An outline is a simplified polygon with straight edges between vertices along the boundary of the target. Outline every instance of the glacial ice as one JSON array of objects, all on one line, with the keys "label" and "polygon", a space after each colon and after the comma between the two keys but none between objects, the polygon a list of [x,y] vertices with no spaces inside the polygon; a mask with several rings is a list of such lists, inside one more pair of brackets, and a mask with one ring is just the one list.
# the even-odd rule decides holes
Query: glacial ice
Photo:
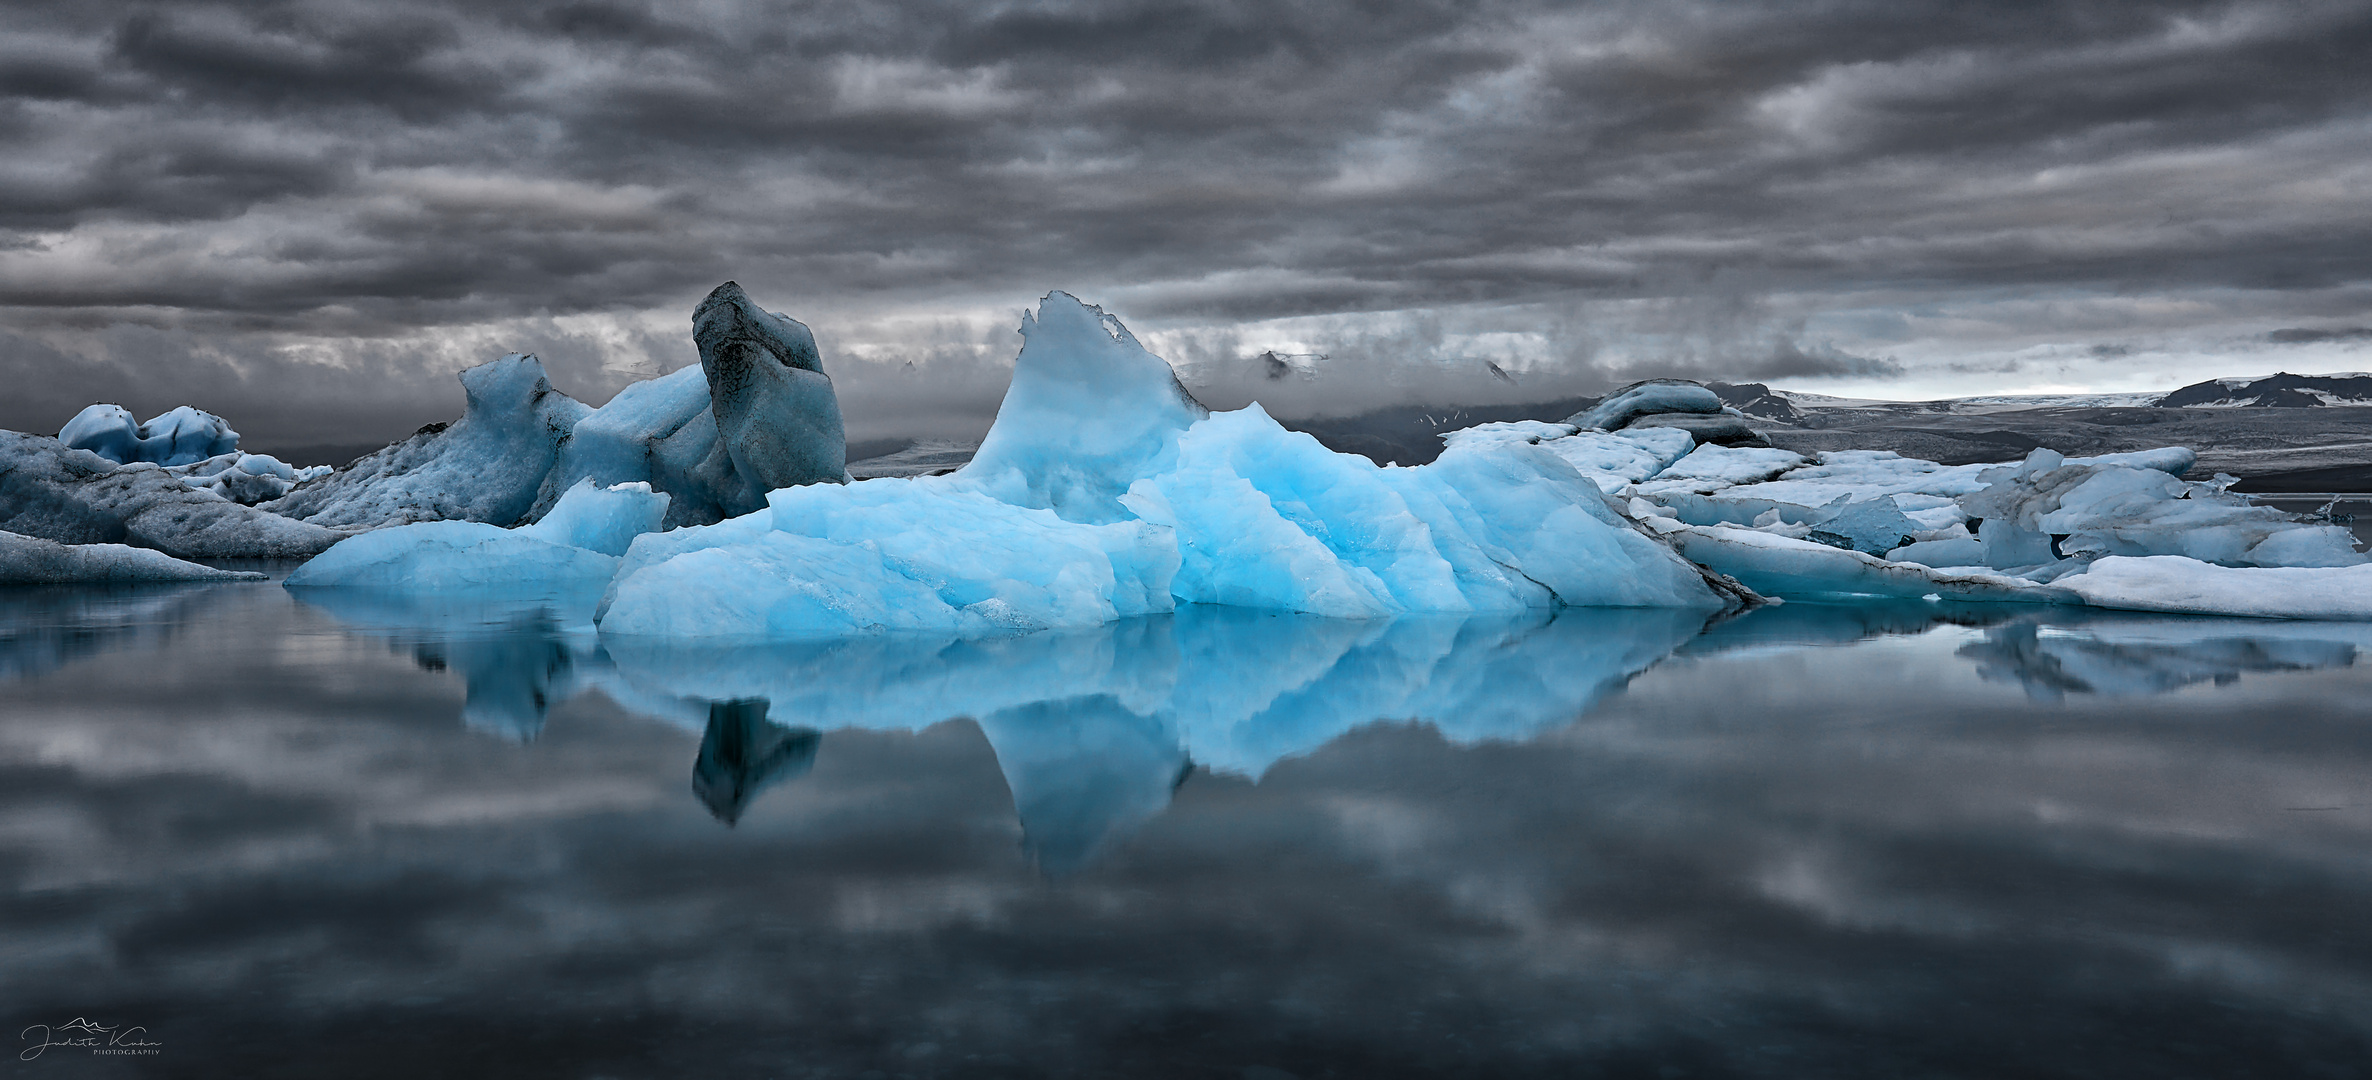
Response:
[{"label": "glacial ice", "polygon": [[1700,384],[1677,380],[1656,379],[1644,381],[1619,389],[1591,408],[1568,418],[1566,422],[1579,428],[1613,430],[1629,426],[1640,417],[1652,414],[1678,413],[1687,414],[1721,414],[1725,406],[1714,391]]},{"label": "glacial ice", "polygon": [[605,633],[721,637],[822,636],[860,631],[1005,631],[1089,625],[1190,602],[1365,618],[1409,612],[1510,611],[1566,605],[1717,607],[1723,602],[1699,571],[1613,511],[1597,488],[1557,455],[1515,439],[1454,447],[1429,466],[1401,470],[1326,450],[1308,435],[1286,431],[1257,406],[1210,416],[1183,391],[1169,367],[1101,310],[1055,292],[1023,326],[1027,340],[999,418],[970,465],[950,476],[778,489],[762,522],[746,519],[637,539],[602,607]]},{"label": "glacial ice", "polygon": [[1913,563],[1895,562],[1859,552],[1763,531],[1725,526],[1680,526],[1671,530],[1669,536],[1690,560],[1735,578],[1762,595],[1786,598],[1888,597],[1913,598],[1931,595],[1966,601],[2069,602],[2069,594],[2036,582],[1975,567],[1936,569]]},{"label": "glacial ice", "polygon": [[719,451],[703,468],[711,477],[722,477],[727,465],[757,494],[791,486],[845,481],[845,439],[840,411],[830,378],[824,373],[813,335],[804,324],[758,307],[734,281],[717,286],[693,313],[694,336],[711,397]]},{"label": "glacial ice", "polygon": [[2110,462],[2071,463],[2050,450],[2036,450],[2021,465],[1991,469],[1980,475],[1990,486],[1959,501],[1967,514],[1984,519],[1980,531],[1992,566],[2007,568],[2052,562],[2067,556],[2126,556],[2177,555],[2226,566],[2349,566],[2365,562],[2349,531],[2338,526],[2304,524],[2278,509],[2253,505],[2203,484],[2188,484],[2162,471]]},{"label": "glacial ice", "polygon": [[68,544],[129,544],[158,550],[178,558],[301,557],[315,554],[338,542],[343,533],[242,505],[212,491],[194,490],[168,469],[147,461],[120,465],[91,451],[67,448],[52,438],[0,431],[0,529]]},{"label": "glacial ice", "polygon": [[2111,556],[2095,560],[2084,573],[2061,576],[2053,585],[2070,591],[2095,606],[2134,610],[2307,619],[2372,619],[2372,565],[2237,568],[2217,565],[2178,555],[2137,557]]},{"label": "glacial ice", "polygon": [[174,558],[158,551],[110,543],[64,544],[0,530],[0,585],[154,582],[189,582],[259,580],[263,574],[222,570]]},{"label": "glacial ice", "polygon": [[1186,391],[1167,362],[1146,350],[1118,319],[1061,291],[1048,294],[1035,315],[1025,313],[1019,330],[1025,341],[994,424],[969,463],[953,475],[990,497],[1017,506],[1050,509],[1066,521],[1095,524],[1131,518],[1118,499],[1136,479],[1167,470],[1173,461],[1179,435],[1210,413]]},{"label": "glacial ice", "polygon": [[540,360],[530,354],[513,353],[459,373],[466,397],[465,416],[449,425],[434,425],[331,474],[302,485],[263,508],[284,516],[325,526],[378,526],[449,519],[509,526],[527,517],[555,460],[561,440],[592,410],[552,388]]},{"label": "glacial ice", "polygon": [[144,423],[134,424],[132,414],[118,405],[96,404],[84,408],[59,431],[58,441],[69,448],[86,449],[116,463],[151,462],[166,466],[186,465],[235,451],[240,437],[223,418],[188,406],[179,406]]},{"label": "glacial ice", "polygon": [[1537,421],[1488,423],[1446,434],[1443,438],[1448,447],[1518,442],[1542,446],[1566,461],[1609,495],[1658,474],[1695,448],[1695,439],[1686,431],[1668,427],[1639,427],[1611,433]]},{"label": "glacial ice", "polygon": [[195,490],[207,491],[239,504],[252,506],[280,498],[301,482],[330,474],[334,468],[320,464],[299,469],[268,455],[246,454],[233,451],[185,465],[165,467],[165,471],[179,477],[185,485]]},{"label": "glacial ice", "polygon": [[378,529],[347,539],[293,571],[284,583],[291,588],[335,587],[426,593],[454,590],[500,595],[510,593],[544,594],[555,589],[597,594],[616,571],[622,555],[638,535],[659,528],[669,497],[639,482],[603,489],[588,481],[571,488],[541,522],[510,529],[472,521],[427,521]]},{"label": "glacial ice", "polygon": [[588,478],[567,490],[548,513],[536,522],[517,529],[521,535],[613,556],[623,556],[638,535],[659,531],[672,497],[653,490],[648,482],[621,483],[604,488]]},{"label": "glacial ice", "polygon": [[553,582],[574,582],[597,591],[619,565],[616,557],[539,538],[521,530],[468,521],[448,520],[419,522],[373,530],[347,539],[292,572],[285,583],[288,588],[337,587],[406,592],[470,591],[492,593],[549,588]]}]

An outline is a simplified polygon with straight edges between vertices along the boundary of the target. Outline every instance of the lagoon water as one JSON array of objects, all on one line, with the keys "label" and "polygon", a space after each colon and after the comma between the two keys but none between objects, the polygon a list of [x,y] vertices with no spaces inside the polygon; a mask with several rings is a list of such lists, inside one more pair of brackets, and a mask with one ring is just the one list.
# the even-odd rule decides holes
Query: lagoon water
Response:
[{"label": "lagoon water", "polygon": [[138,1056],[23,1043],[23,1076],[1502,1077],[2369,1076],[2372,1060],[2372,625],[2160,618],[2009,606],[1774,607],[1715,623],[1663,611],[1361,624],[1204,610],[1081,632],[973,642],[898,638],[727,649],[602,639],[584,623],[585,597],[436,607],[259,584],[176,589],[0,591],[0,1019],[53,1032],[77,1017],[154,1044]]}]

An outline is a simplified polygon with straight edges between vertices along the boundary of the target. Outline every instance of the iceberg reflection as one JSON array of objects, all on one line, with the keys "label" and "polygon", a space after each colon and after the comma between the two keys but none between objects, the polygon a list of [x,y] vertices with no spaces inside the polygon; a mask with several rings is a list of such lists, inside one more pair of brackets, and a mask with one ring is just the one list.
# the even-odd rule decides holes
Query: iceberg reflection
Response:
[{"label": "iceberg reflection", "polygon": [[2352,666],[2363,649],[2372,645],[2372,624],[2212,618],[2080,618],[2045,620],[2022,619],[1988,629],[1983,640],[1961,647],[1957,655],[1974,662],[1981,678],[2021,683],[2030,698],[2055,701],[2071,694],[2119,697],[2161,694],[2204,682],[2225,685],[2251,673],[2324,670]]},{"label": "iceberg reflection", "polygon": [[1007,783],[1030,855],[1050,875],[1074,871],[1163,812],[1194,767],[1252,778],[1372,723],[1423,723],[1453,744],[1527,739],[1575,720],[1666,656],[1832,645],[1961,625],[1982,636],[1956,650],[1983,678],[2021,683],[2032,696],[2155,694],[2250,673],[2345,668],[2372,642],[2372,625],[2174,617],[1925,602],[1844,606],[1784,605],[1719,619],[1673,609],[1570,609],[1509,615],[1350,620],[1206,606],[1079,629],[990,638],[903,634],[735,645],[597,634],[566,601],[417,604],[335,590],[312,590],[303,600],[467,682],[462,718],[470,729],[523,743],[539,734],[553,706],[594,688],[625,709],[701,734],[692,791],[714,818],[735,824],[765,790],[808,772],[827,733],[851,729],[916,731],[953,718],[977,723]]},{"label": "iceberg reflection", "polygon": [[710,703],[707,722],[693,770],[693,792],[716,819],[732,826],[760,790],[806,773],[811,768],[822,736],[816,731],[779,725],[767,719],[768,703],[762,699]]}]

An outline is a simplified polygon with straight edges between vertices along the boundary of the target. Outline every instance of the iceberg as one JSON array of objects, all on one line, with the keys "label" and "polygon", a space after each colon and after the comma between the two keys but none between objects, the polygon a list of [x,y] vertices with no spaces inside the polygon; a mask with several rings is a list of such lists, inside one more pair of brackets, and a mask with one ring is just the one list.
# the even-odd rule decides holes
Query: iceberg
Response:
[{"label": "iceberg", "polygon": [[194,490],[169,470],[150,461],[121,464],[88,450],[68,448],[52,438],[0,431],[0,529],[71,545],[124,544],[154,549],[177,558],[286,558],[316,555],[347,534],[236,503],[212,491]]},{"label": "iceberg", "polygon": [[718,285],[694,312],[694,335],[711,398],[719,446],[706,471],[722,473],[725,463],[757,493],[788,487],[846,480],[843,423],[830,377],[824,373],[813,335],[803,323],[757,307],[736,282]]},{"label": "iceberg", "polygon": [[1914,598],[1929,596],[1964,601],[2070,603],[2076,598],[2065,590],[1979,567],[1936,569],[1915,563],[1891,561],[1857,551],[1758,530],[1721,526],[1677,526],[1669,533],[1681,551],[1698,564],[1734,578],[1761,595],[1785,598],[1893,597]]},{"label": "iceberg", "polygon": [[0,585],[261,580],[265,574],[227,571],[177,559],[158,551],[107,543],[69,545],[0,530]]},{"label": "iceberg", "polygon": [[1179,436],[1210,413],[1187,392],[1168,363],[1145,349],[1118,319],[1061,291],[1048,294],[1035,315],[1025,313],[1019,330],[1025,342],[994,424],[969,463],[953,475],[980,492],[1014,506],[1050,509],[1064,520],[1094,524],[1125,520],[1133,516],[1119,501],[1135,479],[1167,470],[1174,461]]},{"label": "iceberg", "polygon": [[1599,489],[1557,454],[1518,439],[1468,441],[1420,468],[1382,467],[1282,428],[1258,406],[1211,415],[1185,392],[1166,362],[1146,351],[1115,317],[1056,292],[1023,325],[1025,344],[996,423],[969,465],[946,476],[786,488],[770,493],[766,514],[636,540],[600,613],[604,633],[712,637],[822,636],[874,631],[1009,631],[1084,626],[1192,603],[1363,618],[1418,612],[1507,611],[1577,605],[1721,607],[1733,596],[1614,510]]},{"label": "iceberg", "polygon": [[411,437],[300,486],[262,508],[287,517],[326,526],[368,527],[448,520],[513,525],[527,517],[556,458],[561,440],[592,410],[552,388],[540,360],[530,354],[512,353],[459,373],[466,399],[465,416],[449,424],[430,425]]},{"label": "iceberg", "polygon": [[1567,423],[1580,428],[1611,430],[1626,427],[1640,417],[1652,414],[1721,414],[1725,406],[1716,392],[1700,384],[1680,380],[1654,379],[1631,384],[1616,391],[1591,408],[1568,418]]},{"label": "iceberg", "polygon": [[491,595],[559,589],[598,594],[614,573],[634,538],[659,526],[669,498],[644,484],[624,484],[603,490],[588,481],[569,489],[542,522],[510,529],[473,521],[428,521],[383,528],[349,538],[293,571],[283,584],[292,589],[336,587],[426,593],[453,591]]},{"label": "iceberg", "polygon": [[87,450],[118,464],[150,462],[166,466],[186,465],[235,451],[240,437],[222,417],[187,406],[179,406],[144,423],[134,424],[132,414],[118,405],[96,404],[84,408],[59,431],[58,442],[70,448]]},{"label": "iceberg", "polygon": [[2234,568],[2177,555],[2139,557],[2110,556],[2096,560],[2084,572],[2060,577],[2053,583],[2095,606],[2130,610],[2306,619],[2372,619],[2372,565]]},{"label": "iceberg", "polygon": [[2073,463],[2046,449],[2034,451],[2021,465],[1991,469],[1980,475],[1989,487],[1958,500],[1966,513],[1984,520],[1979,532],[1991,565],[2006,568],[2053,562],[2065,557],[2178,555],[2203,562],[2236,567],[2341,567],[2367,562],[2347,528],[2304,522],[2276,508],[2251,505],[2208,484],[2190,484],[2155,468],[2133,466],[2128,454]]},{"label": "iceberg", "polygon": [[1745,414],[1727,406],[1715,389],[1686,380],[1654,379],[1620,388],[1593,407],[1568,417],[1564,423],[1578,428],[1608,431],[1636,428],[1666,428],[1684,431],[1697,442],[1747,447],[1769,447],[1768,439],[1751,427]]}]

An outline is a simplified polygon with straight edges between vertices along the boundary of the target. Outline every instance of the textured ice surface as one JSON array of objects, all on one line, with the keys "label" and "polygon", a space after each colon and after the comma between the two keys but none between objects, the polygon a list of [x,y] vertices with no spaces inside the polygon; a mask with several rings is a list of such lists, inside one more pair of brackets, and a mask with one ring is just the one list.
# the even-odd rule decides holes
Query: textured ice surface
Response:
[{"label": "textured ice surface", "polygon": [[610,591],[601,616],[605,633],[742,637],[819,636],[861,631],[987,631],[1087,625],[1191,602],[1354,617],[1420,612],[1509,611],[1565,605],[1661,605],[1705,609],[1722,603],[1699,571],[1616,513],[1596,487],[1557,455],[1518,437],[1478,437],[1418,469],[1380,467],[1284,429],[1258,407],[1209,416],[1184,393],[1166,363],[1144,350],[1117,320],[1064,294],[1052,294],[1024,328],[1028,340],[997,422],[971,464],[950,476],[777,490],[766,516],[638,539]]},{"label": "textured ice surface", "polygon": [[1689,453],[1696,445],[1689,432],[1669,427],[1634,428],[1610,433],[1536,421],[1516,421],[1481,425],[1445,435],[1448,447],[1477,446],[1515,442],[1539,445],[1563,459],[1608,494],[1618,493],[1629,485],[1650,478]]},{"label": "textured ice surface", "polygon": [[353,536],[294,570],[284,583],[291,588],[332,587],[415,593],[464,592],[498,595],[506,591],[545,590],[555,582],[578,582],[596,593],[618,566],[618,558],[537,537],[521,530],[468,521],[431,521],[384,528]]},{"label": "textured ice surface", "polygon": [[1761,531],[1723,526],[1684,526],[1670,533],[1682,552],[1694,561],[1735,578],[1763,595],[1785,598],[1884,597],[1916,598],[1932,594],[1951,599],[1974,601],[2071,602],[2071,595],[2031,581],[1970,567],[1941,571],[1923,565],[1890,561],[1859,552]]},{"label": "textured ice surface", "polygon": [[1169,583],[1178,555],[1157,528],[1133,520],[1094,525],[1062,520],[1050,510],[1007,504],[945,477],[789,488],[773,492],[765,515],[641,538],[635,545],[603,611],[605,633],[691,637],[817,637],[888,630],[949,630],[978,633],[1083,625],[1170,608]]},{"label": "textured ice surface", "polygon": [[222,418],[189,406],[178,407],[138,425],[127,410],[112,404],[94,404],[83,409],[59,431],[58,441],[69,448],[86,449],[120,465],[141,461],[170,466],[185,465],[235,451],[240,437]]},{"label": "textured ice surface", "polygon": [[1705,443],[1637,487],[1639,492],[1650,497],[1667,492],[1705,493],[1769,480],[1804,464],[1805,458],[1790,451],[1768,448],[1736,448]]},{"label": "textured ice surface", "polygon": [[189,464],[167,467],[166,471],[178,477],[191,489],[207,491],[243,505],[255,505],[283,497],[298,483],[330,474],[334,469],[323,464],[299,469],[268,455],[245,454],[234,451]]},{"label": "textured ice surface", "polygon": [[[713,406],[720,458],[712,458],[705,470],[719,479],[729,469],[761,493],[791,486],[845,480],[845,444],[841,414],[830,378],[825,373],[811,332],[803,323],[759,308],[735,282],[719,285],[693,313],[694,333]],[[747,512],[752,506],[727,511]]]},{"label": "textured ice surface", "polygon": [[2372,619],[2372,564],[2335,567],[2241,568],[2219,566],[2180,556],[2163,555],[2147,557],[2108,557],[2097,560],[2083,573],[2061,577],[2054,583],[2096,606],[2137,610],[2310,619]]},{"label": "textured ice surface", "polygon": [[121,466],[90,451],[69,449],[47,437],[0,431],[0,529],[68,544],[121,543],[153,548],[179,558],[302,557],[323,551],[344,534],[241,505],[210,491],[193,490],[166,468],[144,462]]},{"label": "textured ice surface", "polygon": [[376,526],[426,521],[459,520],[510,526],[530,514],[562,440],[591,409],[553,389],[538,358],[516,353],[464,370],[459,377],[466,394],[465,416],[446,427],[428,429],[302,486],[264,508],[293,518],[331,526]]},{"label": "textured ice surface", "polygon": [[1568,418],[1566,422],[1577,427],[1610,430],[1626,427],[1641,416],[1666,413],[1721,414],[1724,407],[1716,392],[1699,384],[1676,380],[1649,380],[1620,389],[1592,408]]},{"label": "textured ice surface", "polygon": [[1916,534],[1926,531],[1904,513],[1891,495],[1863,499],[1824,509],[1830,512],[1812,525],[1807,537],[1817,542],[1879,556],[1917,539]]},{"label": "textured ice surface", "polygon": [[176,559],[157,551],[116,544],[67,545],[0,530],[0,585],[259,580],[263,574],[225,571]]},{"label": "textured ice surface", "polygon": [[1167,470],[1181,432],[1209,414],[1181,385],[1167,362],[1144,349],[1118,319],[1061,291],[1047,295],[1035,316],[1025,314],[1019,331],[1026,340],[995,422],[970,462],[954,475],[992,497],[1012,505],[1050,509],[1066,520],[1090,523],[1116,522],[1133,516],[1117,501],[1135,479]]},{"label": "textured ice surface", "polygon": [[570,489],[540,523],[509,529],[473,521],[420,522],[378,529],[347,540],[295,570],[285,582],[291,587],[336,587],[416,593],[481,591],[493,596],[523,593],[539,595],[557,589],[598,595],[619,566],[619,558],[638,535],[657,529],[667,509],[668,495],[652,492],[647,484],[622,484],[604,490],[587,481]]},{"label": "textured ice surface", "polygon": [[555,464],[541,484],[531,517],[542,517],[571,487],[588,480],[602,487],[641,481],[671,496],[666,525],[706,524],[762,506],[762,492],[738,475],[703,475],[701,468],[717,450],[716,430],[705,374],[699,366],[690,366],[658,378],[633,384],[618,392],[608,403],[579,420],[560,445]]},{"label": "textured ice surface", "polygon": [[2069,462],[2050,450],[2036,450],[2022,465],[1991,468],[1981,475],[1989,487],[1959,500],[1964,511],[1985,521],[1980,530],[1991,566],[2012,567],[2050,562],[2064,556],[2178,555],[2226,566],[2347,566],[2365,562],[2347,528],[2303,522],[2277,509],[2255,505],[2202,484],[2188,484],[2167,473],[2118,463],[2129,454],[2089,463]]},{"label": "textured ice surface", "polygon": [[659,530],[668,510],[671,496],[653,491],[649,483],[623,483],[605,488],[588,479],[570,488],[541,520],[518,530],[522,535],[614,556],[623,556],[637,536]]}]

